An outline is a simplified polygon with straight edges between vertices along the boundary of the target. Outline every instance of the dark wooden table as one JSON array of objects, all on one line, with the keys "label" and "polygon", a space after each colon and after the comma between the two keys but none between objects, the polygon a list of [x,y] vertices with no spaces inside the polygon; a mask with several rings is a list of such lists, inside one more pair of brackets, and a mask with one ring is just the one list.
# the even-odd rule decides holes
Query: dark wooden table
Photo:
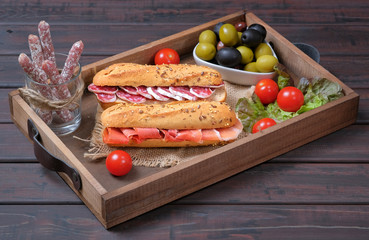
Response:
[{"label": "dark wooden table", "polygon": [[[222,1],[169,1],[165,0],[143,1],[49,1],[41,0],[15,1],[5,0],[0,3],[0,174],[0,239],[228,239],[369,239],[369,28],[369,4],[368,0],[286,1],[265,0],[247,1],[232,0]],[[356,123],[322,138],[216,184],[107,230],[99,222],[89,210],[57,174],[42,167],[35,158],[31,144],[11,121],[8,104],[8,92],[23,86],[25,81],[16,59],[21,52],[29,53],[27,42],[28,33],[37,33],[37,25],[40,20],[45,20],[51,24],[55,49],[67,53],[72,43],[80,39],[84,41],[85,49],[80,63],[84,65],[147,43],[209,21],[244,9],[250,10],[292,42],[304,42],[314,45],[321,53],[321,64],[360,95],[359,111]]]}]

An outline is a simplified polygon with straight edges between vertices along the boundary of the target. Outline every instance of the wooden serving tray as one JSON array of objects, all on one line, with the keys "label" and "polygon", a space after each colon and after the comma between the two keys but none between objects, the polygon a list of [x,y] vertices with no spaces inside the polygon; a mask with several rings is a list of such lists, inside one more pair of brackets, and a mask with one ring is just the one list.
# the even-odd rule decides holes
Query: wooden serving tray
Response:
[{"label": "wooden serving tray", "polygon": [[246,21],[248,25],[254,23],[259,23],[265,26],[268,32],[266,41],[272,42],[279,58],[286,67],[297,76],[311,78],[317,76],[324,77],[337,82],[342,86],[345,96],[337,100],[281,123],[274,127],[238,140],[209,152],[202,154],[171,168],[158,168],[134,167],[128,175],[118,178],[109,174],[105,167],[104,161],[92,161],[83,157],[88,144],[73,137],[77,136],[83,139],[88,139],[94,126],[97,107],[97,102],[94,95],[86,91],[83,98],[81,127],[71,135],[60,137],[56,136],[51,130],[35,113],[20,96],[18,91],[9,92],[9,100],[12,119],[21,131],[27,136],[27,120],[31,119],[39,131],[43,144],[48,151],[74,168],[79,172],[81,178],[82,186],[80,190],[75,189],[69,177],[63,173],[59,174],[106,228],[111,227],[198,190],[245,170],[270,159],[353,123],[356,119],[358,108],[359,96],[324,68],[310,58],[252,13],[245,11],[241,11],[227,16],[116,55],[83,67],[81,75],[87,86],[96,72],[114,63],[121,62],[134,62],[144,64],[153,64],[154,55],[159,49],[167,47],[177,50],[181,57],[181,63],[194,63],[192,56],[192,50],[197,43],[200,32],[206,29],[211,29],[219,22],[235,23],[241,21]]}]

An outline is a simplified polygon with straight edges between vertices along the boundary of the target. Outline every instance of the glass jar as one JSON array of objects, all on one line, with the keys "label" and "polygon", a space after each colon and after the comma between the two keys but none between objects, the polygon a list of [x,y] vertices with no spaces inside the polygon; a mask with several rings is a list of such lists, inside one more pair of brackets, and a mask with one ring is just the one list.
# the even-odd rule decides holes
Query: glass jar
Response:
[{"label": "glass jar", "polygon": [[[38,115],[50,128],[54,132],[58,135],[65,135],[74,132],[79,126],[81,122],[81,103],[84,87],[84,83],[80,76],[81,70],[80,64],[78,63],[74,70],[72,77],[66,81],[53,81],[49,79],[45,82],[36,81],[28,75],[25,76],[27,89],[32,90],[27,94],[31,95],[29,104]],[[68,56],[60,53],[56,53],[56,65],[61,73],[60,67],[63,67]]]}]

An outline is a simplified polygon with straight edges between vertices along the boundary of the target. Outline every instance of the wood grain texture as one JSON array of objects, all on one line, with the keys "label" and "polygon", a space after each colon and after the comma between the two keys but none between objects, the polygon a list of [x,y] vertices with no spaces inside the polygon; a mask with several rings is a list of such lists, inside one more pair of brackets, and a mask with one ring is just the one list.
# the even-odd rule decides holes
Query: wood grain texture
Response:
[{"label": "wood grain texture", "polygon": [[[84,55],[106,55],[119,53],[130,49],[194,27],[201,23],[194,23],[191,25],[176,25],[175,27],[166,24],[154,26],[150,25],[128,25],[124,24],[112,25],[99,24],[93,25],[83,25],[77,28],[75,25],[52,25],[50,30],[52,35],[55,51],[63,53],[67,53],[74,42],[83,39],[85,46]],[[268,24],[290,41],[293,42],[304,42],[315,46],[325,55],[342,56],[340,55],[368,56],[369,51],[366,47],[366,40],[369,36],[366,25],[357,25],[347,26],[342,24],[336,25],[328,24],[310,25],[296,25],[276,24],[263,19]],[[0,36],[7,48],[1,49],[0,55],[19,55],[20,52],[29,52],[27,44],[27,38],[30,33],[37,34],[37,23],[33,25],[19,25],[12,27],[11,32],[0,32]],[[160,31],[153,31],[153,28],[160,28]],[[340,41],[334,41],[334,39],[340,39]],[[327,39],[325,42],[320,39]],[[319,31],[319,37],[316,36]]]},{"label": "wood grain texture", "polygon": [[368,206],[346,205],[231,205],[166,205],[115,227],[107,231],[95,220],[93,216],[85,206],[64,206],[60,205],[42,206],[25,206],[1,205],[0,210],[2,218],[0,218],[0,236],[6,236],[2,239],[48,239],[52,238],[67,239],[193,239],[268,239],[273,240],[277,238],[293,240],[297,239],[306,240],[310,239],[323,240],[330,239],[345,240],[355,236],[356,240],[366,240],[369,233],[369,224],[368,220],[369,210]]},{"label": "wood grain texture", "polygon": [[[325,54],[321,56],[320,64],[351,88],[358,89],[365,89],[369,88],[369,80],[367,76],[367,67],[369,63],[369,56],[356,56],[346,55],[338,57],[336,56],[328,56],[329,52]],[[5,88],[16,88],[24,86],[25,82],[23,73],[17,62],[18,55],[14,56],[0,56],[0,87]],[[92,55],[82,55],[80,62],[83,66],[98,61],[121,52],[111,52],[109,54],[100,56]],[[356,66],[351,68],[346,67],[348,62]],[[322,55],[325,47],[321,46],[319,49]]]},{"label": "wood grain texture", "polygon": [[[369,162],[368,157],[369,151],[367,141],[369,138],[369,127],[366,125],[353,125],[319,139],[313,142],[307,144],[302,147],[298,148],[273,159],[272,161],[285,162],[361,162],[365,163]],[[2,145],[0,145],[0,151],[3,153],[0,157],[0,162],[19,161],[27,161],[34,162],[33,147],[26,137],[24,137],[22,133],[18,131],[14,125],[10,124],[1,124],[0,129],[5,140],[4,140]]]},{"label": "wood grain texture", "polygon": [[[369,179],[369,164],[364,165],[357,163],[347,164],[343,163],[299,163],[295,162],[289,163],[276,163],[269,161],[227,179],[170,203],[172,205],[180,205],[193,204],[210,205],[219,204],[224,205],[231,204],[243,205],[266,204],[295,204],[299,205],[310,204],[369,204],[369,194],[366,190]],[[2,163],[0,167],[0,191],[1,195],[0,204],[49,204],[53,205],[84,204],[55,172],[45,169],[38,163],[24,163],[20,169],[18,163]],[[16,180],[21,178],[24,180],[15,185]]]},{"label": "wood grain texture", "polygon": [[[162,0],[126,1],[109,0],[105,1],[46,1],[42,0],[18,1],[5,0],[0,3],[0,199],[0,239],[148,239],[216,239],[367,239],[369,232],[368,174],[369,170],[368,133],[369,112],[368,47],[369,43],[368,16],[369,2],[365,0],[348,1],[338,0],[316,1],[232,0],[208,1],[166,1]],[[32,145],[10,120],[7,93],[24,85],[23,74],[17,62],[18,53],[29,52],[26,42],[29,33],[36,33],[38,22],[43,19],[51,23],[56,49],[66,53],[75,41],[82,39],[86,47],[80,62],[85,65],[232,13],[243,9],[250,10],[292,42],[305,42],[317,47],[321,55],[320,64],[360,95],[359,110],[356,123],[296,149],[246,171],[112,228],[107,232],[90,211],[56,173],[43,169],[34,157]]]},{"label": "wood grain texture", "polygon": [[[314,1],[310,1],[304,0],[299,2],[291,0],[287,1],[259,0],[240,1],[236,0],[200,1],[193,0],[183,1],[148,0],[140,1],[131,0],[127,1],[115,1],[113,0],[92,2],[84,0],[73,2],[59,2],[51,1],[49,2],[33,0],[28,2],[7,0],[2,2],[1,15],[0,22],[16,24],[34,24],[41,18],[51,22],[59,23],[78,24],[76,23],[93,24],[97,23],[114,24],[118,23],[145,24],[161,23],[168,24],[191,24],[195,22],[202,23],[233,13],[242,9],[246,9],[251,10],[264,19],[271,22],[291,24],[307,24],[312,23],[316,24],[327,23],[345,24],[366,23],[367,11],[366,12],[368,3],[364,0],[356,0],[354,6],[351,2],[342,0]],[[335,8],[332,6],[340,6]]]}]

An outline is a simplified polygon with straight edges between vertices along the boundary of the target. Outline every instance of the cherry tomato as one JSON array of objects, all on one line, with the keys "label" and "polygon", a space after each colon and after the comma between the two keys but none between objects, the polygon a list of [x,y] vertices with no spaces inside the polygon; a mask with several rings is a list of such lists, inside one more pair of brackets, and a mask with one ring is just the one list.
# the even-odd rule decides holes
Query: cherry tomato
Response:
[{"label": "cherry tomato", "polygon": [[113,151],[107,156],[106,161],[106,166],[109,172],[114,175],[117,176],[121,176],[125,175],[131,170],[132,166],[132,160],[129,154],[126,152],[122,150],[117,150]]},{"label": "cherry tomato", "polygon": [[173,49],[169,48],[165,48],[160,50],[155,54],[155,64],[159,65],[164,64],[178,64],[180,63],[180,59],[179,54]]},{"label": "cherry tomato", "polygon": [[295,112],[300,109],[300,108],[304,103],[304,96],[302,92],[297,88],[295,87],[289,86],[280,90],[277,97],[277,103],[280,108],[285,111],[290,112]]},{"label": "cherry tomato", "polygon": [[269,118],[264,118],[260,120],[255,123],[252,129],[252,133],[255,133],[265,129],[272,126],[276,124],[276,123],[273,119]]},{"label": "cherry tomato", "polygon": [[255,94],[259,97],[260,101],[264,104],[268,104],[273,102],[276,100],[279,90],[279,88],[277,84],[274,80],[270,79],[262,79],[256,84],[255,89]]}]

